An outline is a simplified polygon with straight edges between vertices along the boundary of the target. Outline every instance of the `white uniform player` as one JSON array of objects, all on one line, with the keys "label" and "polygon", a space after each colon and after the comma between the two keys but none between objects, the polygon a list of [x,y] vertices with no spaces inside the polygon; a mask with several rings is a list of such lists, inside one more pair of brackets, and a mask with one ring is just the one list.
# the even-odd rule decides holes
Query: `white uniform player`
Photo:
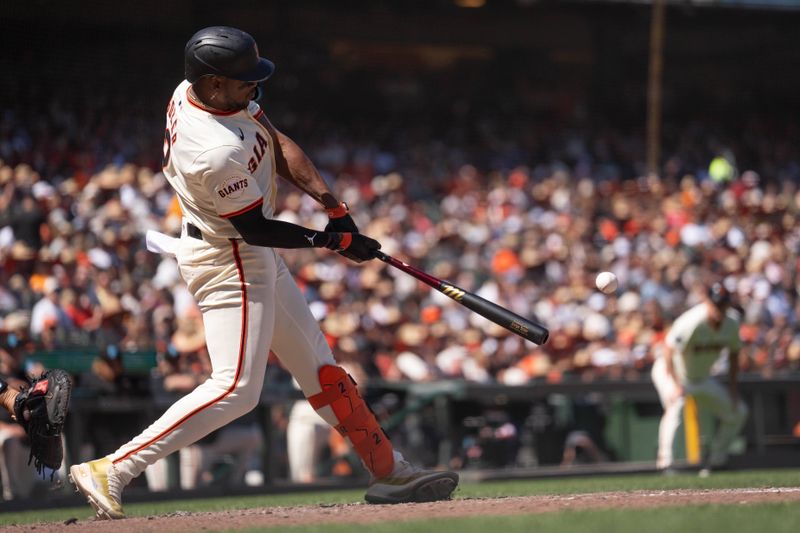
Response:
[{"label": "white uniform player", "polygon": [[[209,353],[214,371],[209,379],[169,408],[166,413],[143,432],[109,456],[70,468],[70,478],[102,518],[122,518],[121,489],[151,464],[253,409],[259,402],[269,351],[273,350],[298,383],[318,414],[348,438],[373,477],[365,499],[373,503],[435,500],[449,498],[459,479],[453,472],[422,471],[409,464],[396,452],[359,394],[350,376],[335,362],[326,340],[287,268],[275,248],[328,247],[357,262],[372,259],[379,243],[360,234],[343,204],[339,204],[304,153],[290,139],[273,128],[253,99],[258,90],[257,84],[272,75],[274,64],[260,57],[253,38],[235,28],[211,27],[194,34],[186,46],[186,79],[176,89],[168,106],[163,171],[177,194],[184,215],[183,230],[175,252],[181,275],[202,310]],[[331,220],[324,233],[272,219],[278,174],[320,201],[328,210]]]},{"label": "white uniform player", "polygon": [[[673,462],[673,447],[674,437],[680,422],[685,395],[692,395],[699,406],[711,412],[720,422],[718,430],[711,443],[706,466],[711,468],[723,465],[727,460],[727,451],[732,441],[739,433],[747,417],[747,406],[739,399],[737,389],[738,357],[741,344],[738,321],[726,313],[731,298],[722,284],[713,284],[704,301],[688,310],[676,319],[666,338],[667,348],[663,356],[654,363],[651,374],[664,410],[660,424],[657,463],[659,469],[669,469]],[[728,354],[729,364],[729,389],[727,390],[710,375],[712,367],[725,350]]]}]

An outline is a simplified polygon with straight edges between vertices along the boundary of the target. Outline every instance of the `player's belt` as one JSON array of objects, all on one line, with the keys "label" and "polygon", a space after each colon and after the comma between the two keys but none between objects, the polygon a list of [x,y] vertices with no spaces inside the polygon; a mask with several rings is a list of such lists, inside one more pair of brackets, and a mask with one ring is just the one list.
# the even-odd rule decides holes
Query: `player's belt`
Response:
[{"label": "player's belt", "polygon": [[199,228],[198,228],[192,224],[187,222],[186,225],[186,233],[187,235],[196,239],[203,240],[203,235]]}]

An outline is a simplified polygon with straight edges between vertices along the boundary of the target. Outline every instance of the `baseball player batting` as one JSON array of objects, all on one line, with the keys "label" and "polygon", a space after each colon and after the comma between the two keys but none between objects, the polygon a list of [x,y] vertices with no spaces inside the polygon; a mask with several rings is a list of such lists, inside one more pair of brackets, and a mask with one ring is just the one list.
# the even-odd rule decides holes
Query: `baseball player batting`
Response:
[{"label": "baseball player batting", "polygon": [[[738,359],[741,345],[738,321],[725,312],[731,303],[731,296],[722,284],[716,283],[709,288],[703,302],[689,309],[676,319],[666,337],[667,351],[654,363],[651,374],[664,410],[660,423],[657,465],[659,469],[669,469],[673,462],[673,443],[684,405],[684,397],[688,394],[694,397],[698,405],[707,408],[720,422],[718,430],[711,443],[705,468],[721,467],[727,460],[727,451],[732,441],[739,433],[747,417],[747,406],[739,399],[737,387]],[[729,386],[728,391],[710,376],[711,369],[724,350],[728,350],[729,368]]]},{"label": "baseball player batting", "polygon": [[[166,177],[175,190],[184,216],[182,233],[174,250],[182,277],[201,308],[213,371],[210,378],[176,403],[144,431],[109,456],[70,467],[70,479],[86,497],[100,518],[114,519],[125,517],[120,499],[123,488],[151,464],[252,410],[258,404],[270,349],[293,375],[316,412],[348,439],[372,477],[365,498],[369,503],[392,503],[448,499],[458,483],[457,473],[420,470],[407,462],[393,446],[360,395],[352,378],[336,363],[327,342],[276,248],[329,248],[356,262],[372,260],[381,244],[359,233],[345,204],[338,202],[304,152],[288,137],[274,128],[256,102],[260,83],[272,76],[275,64],[260,57],[254,38],[237,28],[208,27],[194,34],[185,47],[185,80],[178,85],[167,107],[163,166]],[[313,197],[327,210],[330,221],[323,232],[273,219],[276,194],[276,179],[279,175]]]}]

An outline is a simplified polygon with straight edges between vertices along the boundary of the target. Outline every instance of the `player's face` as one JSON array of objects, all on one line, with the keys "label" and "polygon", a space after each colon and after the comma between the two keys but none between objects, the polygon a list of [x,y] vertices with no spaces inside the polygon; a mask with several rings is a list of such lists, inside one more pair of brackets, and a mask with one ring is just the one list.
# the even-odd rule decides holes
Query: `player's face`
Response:
[{"label": "player's face", "polygon": [[715,305],[713,302],[709,301],[708,306],[708,315],[709,321],[714,327],[718,327],[721,323],[726,313],[727,305]]},{"label": "player's face", "polygon": [[255,97],[256,92],[257,82],[247,82],[225,78],[223,78],[217,98],[218,100],[218,105],[223,106],[225,110],[233,110],[244,109],[248,106],[250,101]]}]

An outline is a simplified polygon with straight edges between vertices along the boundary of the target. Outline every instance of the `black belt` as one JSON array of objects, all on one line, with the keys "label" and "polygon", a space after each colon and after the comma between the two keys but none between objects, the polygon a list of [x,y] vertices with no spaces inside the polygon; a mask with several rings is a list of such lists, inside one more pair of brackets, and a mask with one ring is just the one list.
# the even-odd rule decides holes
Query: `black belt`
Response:
[{"label": "black belt", "polygon": [[200,240],[204,240],[203,235],[199,228],[198,228],[192,224],[187,222],[186,225],[186,231],[187,235],[196,239]]}]

